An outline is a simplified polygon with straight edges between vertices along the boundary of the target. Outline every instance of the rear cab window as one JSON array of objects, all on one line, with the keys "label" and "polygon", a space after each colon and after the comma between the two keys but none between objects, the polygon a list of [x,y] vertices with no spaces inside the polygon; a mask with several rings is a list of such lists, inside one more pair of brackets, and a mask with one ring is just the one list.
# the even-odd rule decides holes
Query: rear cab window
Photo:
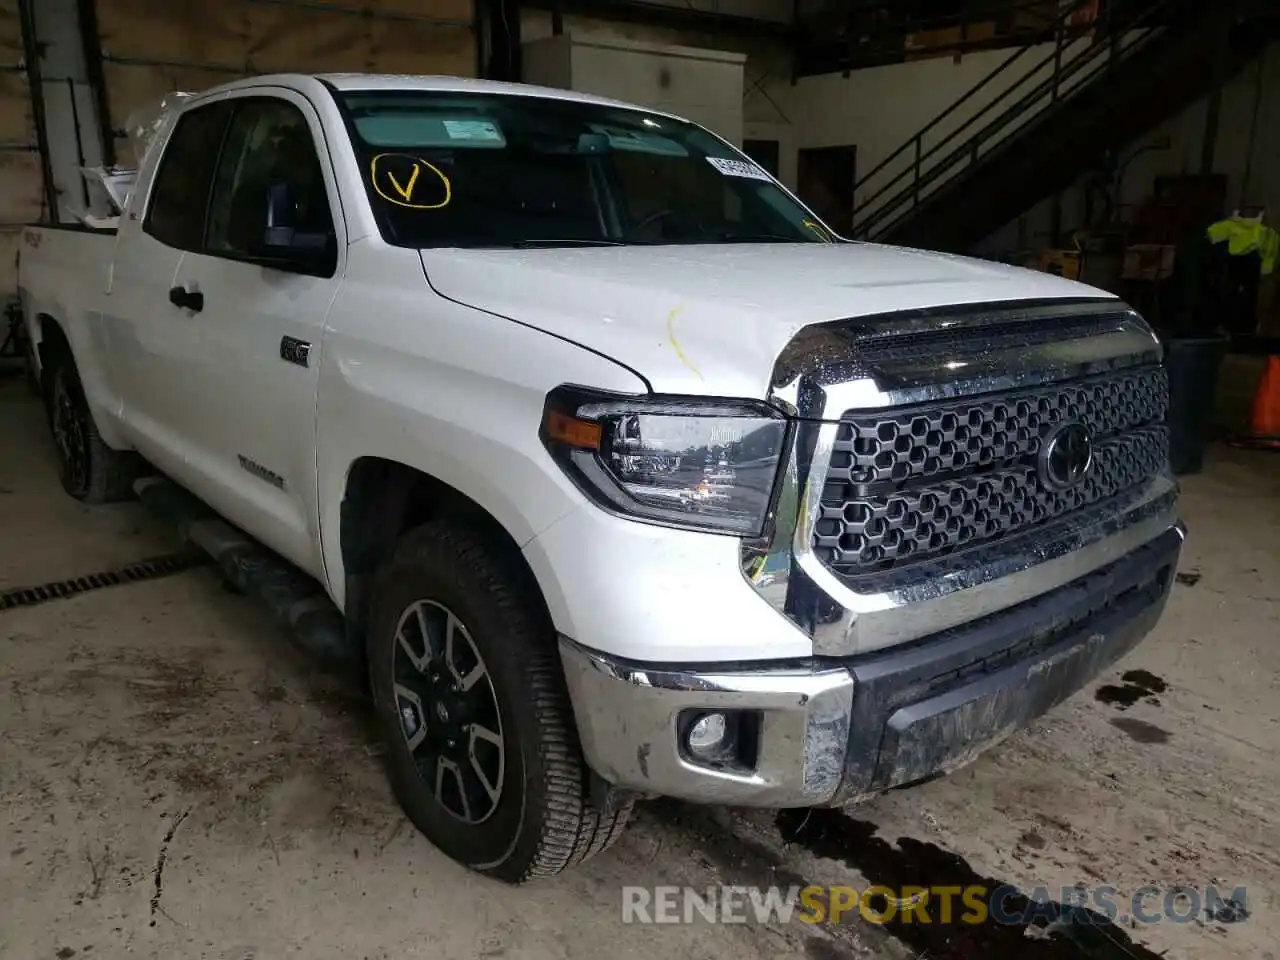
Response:
[{"label": "rear cab window", "polygon": [[178,117],[173,132],[164,144],[151,193],[143,229],[162,243],[181,250],[199,251],[203,242],[204,222],[216,165],[232,111],[230,101],[225,100],[187,110]]}]

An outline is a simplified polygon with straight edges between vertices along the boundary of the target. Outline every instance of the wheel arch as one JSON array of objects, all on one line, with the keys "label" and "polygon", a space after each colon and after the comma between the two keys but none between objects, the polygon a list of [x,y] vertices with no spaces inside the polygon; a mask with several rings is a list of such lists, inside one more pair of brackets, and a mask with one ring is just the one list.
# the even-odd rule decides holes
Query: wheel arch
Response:
[{"label": "wheel arch", "polygon": [[74,360],[74,353],[68,334],[58,319],[47,312],[37,313],[36,328],[40,337],[33,346],[39,365],[40,380],[42,390],[46,390],[48,386],[47,379],[51,361],[59,351],[63,351]]},{"label": "wheel arch", "polygon": [[343,605],[350,638],[358,650],[363,651],[369,607],[369,585],[377,568],[391,553],[402,534],[444,516],[462,520],[480,530],[495,545],[505,566],[531,594],[550,629],[553,622],[544,594],[515,537],[489,508],[427,471],[395,459],[366,454],[353,461],[348,470],[339,509],[338,551],[342,566]]},{"label": "wheel arch", "polygon": [[39,368],[39,385],[42,396],[47,398],[50,372],[56,359],[61,356],[69,359],[75,367],[98,432],[111,448],[119,450],[130,450],[134,447],[121,431],[119,423],[119,405],[117,401],[104,402],[104,384],[102,372],[94,357],[83,355],[88,348],[82,343],[81,350],[77,350],[75,333],[70,324],[47,311],[42,310],[35,313],[36,322],[35,327],[40,339],[32,346]]}]

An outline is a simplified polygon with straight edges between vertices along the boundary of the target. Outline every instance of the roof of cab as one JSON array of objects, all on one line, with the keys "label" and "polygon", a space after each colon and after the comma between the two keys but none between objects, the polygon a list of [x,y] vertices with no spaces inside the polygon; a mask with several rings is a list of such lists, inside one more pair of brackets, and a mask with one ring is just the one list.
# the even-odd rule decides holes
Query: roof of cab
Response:
[{"label": "roof of cab", "polygon": [[[291,85],[307,80],[319,80],[341,91],[425,91],[471,93],[489,93],[498,95],[540,97],[641,110],[648,110],[639,105],[564,89],[452,76],[394,75],[351,73],[326,73],[322,74],[278,74],[257,76],[230,82],[202,92],[200,96],[249,87]],[[664,111],[648,111],[661,115]]]},{"label": "roof of cab", "polygon": [[634,104],[570,90],[517,83],[451,76],[348,74],[321,74],[316,77],[342,91],[375,90],[464,92],[520,96],[534,96],[586,102],[643,109]]}]

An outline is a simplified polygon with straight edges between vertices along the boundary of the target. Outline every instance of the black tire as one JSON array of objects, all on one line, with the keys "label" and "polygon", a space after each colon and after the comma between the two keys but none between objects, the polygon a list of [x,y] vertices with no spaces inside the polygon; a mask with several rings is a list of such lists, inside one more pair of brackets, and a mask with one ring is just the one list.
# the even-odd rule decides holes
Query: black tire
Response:
[{"label": "black tire", "polygon": [[57,457],[59,477],[65,491],[74,498],[89,504],[104,504],[128,499],[133,496],[132,484],[139,474],[140,459],[130,451],[118,451],[108,446],[100,435],[86,401],[82,385],[69,350],[61,344],[49,352],[49,367],[44,371],[45,403]]},{"label": "black tire", "polygon": [[25,328],[21,329],[26,379],[29,388],[34,396],[44,399],[37,362],[35,345]]},{"label": "black tire", "polygon": [[[552,876],[608,848],[621,835],[631,811],[631,801],[613,802],[603,809],[594,800],[565,685],[554,632],[527,576],[482,534],[456,523],[439,521],[406,534],[374,581],[368,640],[370,682],[394,790],[408,817],[431,842],[458,862],[497,879],[514,884]],[[462,812],[474,818],[488,802],[493,809],[477,823],[459,819],[459,797],[467,791],[459,771],[455,790],[442,789],[439,757],[455,746],[439,728],[463,714],[477,715],[490,693],[498,714],[487,724],[499,727],[503,759],[480,786],[486,791]],[[460,650],[465,640],[484,677],[460,695],[461,684],[433,699],[430,674],[439,672],[440,657],[429,659],[430,645],[413,650],[417,609],[436,619],[451,613],[464,629],[455,635]],[[406,686],[425,690],[417,706],[403,696]],[[406,621],[406,646],[398,637],[401,621],[412,610],[416,618]],[[478,697],[454,711],[453,695]],[[474,750],[481,738],[471,736],[473,770],[481,765]],[[501,780],[496,801],[485,785]],[[409,741],[421,736],[416,758]]]}]

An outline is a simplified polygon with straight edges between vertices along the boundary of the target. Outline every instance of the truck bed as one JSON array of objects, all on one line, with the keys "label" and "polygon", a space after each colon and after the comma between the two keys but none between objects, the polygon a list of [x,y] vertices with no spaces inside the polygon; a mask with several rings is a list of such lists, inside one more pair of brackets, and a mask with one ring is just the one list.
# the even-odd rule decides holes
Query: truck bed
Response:
[{"label": "truck bed", "polygon": [[80,225],[41,225],[24,228],[19,248],[18,285],[24,316],[32,343],[38,345],[42,340],[41,317],[49,316],[58,318],[69,336],[74,337],[92,326],[92,317],[99,315],[116,242],[115,229],[99,230]]},{"label": "truck bed", "polygon": [[24,228],[24,232],[28,230],[35,230],[59,232],[84,233],[95,235],[115,236],[118,231],[117,227],[94,227],[84,223],[66,223],[64,224],[42,224],[34,225]]}]

